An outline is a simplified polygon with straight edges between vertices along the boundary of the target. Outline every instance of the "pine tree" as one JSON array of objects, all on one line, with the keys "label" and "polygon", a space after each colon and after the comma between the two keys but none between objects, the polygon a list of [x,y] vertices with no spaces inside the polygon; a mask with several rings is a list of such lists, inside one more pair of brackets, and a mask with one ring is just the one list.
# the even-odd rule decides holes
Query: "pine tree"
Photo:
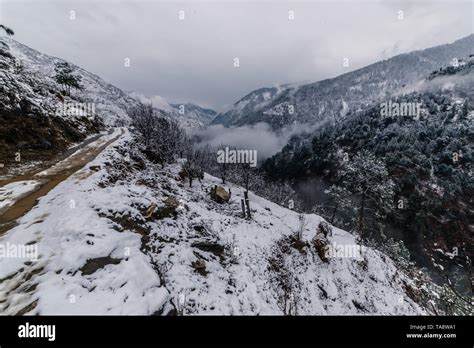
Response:
[{"label": "pine tree", "polygon": [[467,98],[463,105],[461,113],[461,120],[467,120],[469,112],[469,101]]},{"label": "pine tree", "polygon": [[366,213],[369,208],[372,212],[372,215],[379,220],[383,218],[393,208],[394,190],[394,184],[389,177],[387,170],[383,162],[378,159],[371,153],[367,151],[362,151],[351,160],[344,163],[341,175],[341,187],[346,190],[359,199],[358,206],[359,211],[356,224],[356,229],[362,239],[365,239],[364,233],[365,225]]},{"label": "pine tree", "polygon": [[82,89],[82,86],[80,85],[81,77],[73,74],[74,69],[66,62],[58,62],[55,66],[55,71],[56,73],[55,78],[56,82],[64,87],[64,93],[70,96],[71,88]]},{"label": "pine tree", "polygon": [[6,32],[6,33],[8,36],[12,36],[14,35],[14,31],[10,28],[0,24],[0,29],[1,29]]},{"label": "pine tree", "polygon": [[350,207],[351,203],[350,198],[350,192],[344,187],[336,185],[332,185],[329,189],[324,192],[329,196],[329,205],[330,206],[326,207],[331,209],[331,215],[329,218],[331,224],[333,224],[336,215],[339,211],[343,211]]}]

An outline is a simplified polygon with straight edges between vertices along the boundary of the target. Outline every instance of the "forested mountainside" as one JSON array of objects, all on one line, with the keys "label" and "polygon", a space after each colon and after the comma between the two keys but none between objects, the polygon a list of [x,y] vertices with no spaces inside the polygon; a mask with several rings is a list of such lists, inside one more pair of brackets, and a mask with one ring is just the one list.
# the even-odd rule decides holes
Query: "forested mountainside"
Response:
[{"label": "forested mountainside", "polygon": [[[309,206],[316,204],[315,211],[346,228],[355,230],[360,229],[361,204],[366,204],[363,219],[363,230],[372,238],[381,240],[397,231],[421,265],[433,267],[444,275],[445,268],[455,267],[464,277],[464,291],[469,288],[466,278],[473,252],[472,214],[474,186],[472,172],[474,130],[473,125],[474,111],[474,60],[472,56],[463,60],[460,65],[437,69],[417,87],[415,92],[394,95],[379,104],[375,104],[363,111],[349,113],[344,119],[321,128],[309,138],[293,138],[282,151],[268,160],[263,166],[267,174],[275,179],[292,178],[300,182],[316,177],[321,178],[326,187],[326,194],[323,199],[308,202]],[[394,105],[419,105],[419,113],[403,116],[394,112]],[[383,108],[392,105],[392,114],[383,114]],[[363,201],[363,190],[368,193]]]},{"label": "forested mountainside", "polygon": [[409,88],[425,77],[431,72],[451,63],[454,58],[461,59],[471,54],[474,46],[474,34],[452,43],[399,55],[337,77],[313,83],[301,85],[287,85],[269,88],[262,88],[250,93],[238,101],[228,111],[218,114],[212,124],[222,124],[226,126],[239,126],[264,122],[270,124],[273,128],[278,129],[294,123],[310,125],[324,121],[330,122],[342,119],[351,111],[362,110],[379,100],[383,99],[402,88]]}]

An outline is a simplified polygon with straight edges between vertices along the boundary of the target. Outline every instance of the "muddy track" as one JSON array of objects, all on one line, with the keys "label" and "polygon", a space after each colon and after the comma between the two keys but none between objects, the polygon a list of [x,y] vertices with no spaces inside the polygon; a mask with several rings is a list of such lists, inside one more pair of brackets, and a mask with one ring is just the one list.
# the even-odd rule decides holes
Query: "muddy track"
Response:
[{"label": "muddy track", "polygon": [[[36,205],[39,198],[43,197],[63,181],[90,162],[108,146],[122,136],[124,132],[122,129],[120,134],[105,142],[99,140],[104,136],[100,135],[91,138],[82,143],[77,146],[70,149],[56,158],[55,163],[52,163],[50,167],[44,171],[38,173],[38,168],[33,172],[26,173],[8,180],[0,181],[0,187],[9,183],[26,180],[36,180],[41,181],[40,187],[17,201],[0,216],[0,236],[1,236],[16,225],[16,220],[27,213]],[[95,141],[97,141],[97,146],[88,146]]]},{"label": "muddy track", "polygon": [[[45,161],[41,163],[35,168],[26,170],[25,172],[19,175],[8,177],[4,179],[0,179],[0,188],[10,183],[14,182],[27,180],[40,171],[44,170],[67,158],[77,151],[81,149],[102,137],[103,137],[103,134],[97,134],[89,138],[78,144],[71,147],[60,154],[56,155],[53,159]],[[110,130],[108,134],[112,134],[113,130]]]}]

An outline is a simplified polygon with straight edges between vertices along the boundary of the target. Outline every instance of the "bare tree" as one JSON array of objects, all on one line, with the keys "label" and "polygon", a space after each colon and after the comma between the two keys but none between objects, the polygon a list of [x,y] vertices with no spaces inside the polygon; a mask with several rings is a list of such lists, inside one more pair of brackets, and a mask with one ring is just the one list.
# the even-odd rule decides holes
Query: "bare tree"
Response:
[{"label": "bare tree", "polygon": [[128,110],[128,114],[132,121],[132,125],[140,134],[144,143],[147,148],[149,147],[157,127],[157,118],[151,104],[146,104],[140,103],[136,106]]},{"label": "bare tree", "polygon": [[189,180],[189,187],[192,187],[193,180],[197,178],[197,179],[201,180],[204,175],[204,170],[205,164],[208,159],[208,155],[205,150],[201,150],[194,148],[189,148],[186,154],[186,161],[183,166],[183,170],[186,174]]},{"label": "bare tree", "polygon": [[129,110],[129,115],[132,120],[132,126],[137,130],[141,137],[145,146],[145,152],[151,159],[160,163],[163,167],[168,163],[172,163],[178,156],[183,157],[186,151],[191,148],[190,142],[185,132],[176,121],[168,118],[161,114],[160,111],[155,110],[151,104],[147,104],[139,103],[137,106]]},{"label": "bare tree", "polygon": [[[222,181],[222,184],[226,185],[226,180],[228,173],[231,169],[231,167],[230,169],[231,164],[226,162],[227,161],[222,161],[222,163],[219,163],[217,160],[217,156],[216,158],[216,165],[218,169],[218,172]],[[226,146],[225,147],[222,143],[218,148],[218,150],[220,150],[224,151]]]}]

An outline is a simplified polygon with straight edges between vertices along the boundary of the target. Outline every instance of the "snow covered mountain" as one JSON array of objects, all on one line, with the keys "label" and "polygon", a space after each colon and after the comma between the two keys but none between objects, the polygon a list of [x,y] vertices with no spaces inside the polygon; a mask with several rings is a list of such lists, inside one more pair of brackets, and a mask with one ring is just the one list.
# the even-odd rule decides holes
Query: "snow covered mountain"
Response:
[{"label": "snow covered mountain", "polygon": [[14,164],[13,154],[20,150],[24,160],[46,159],[64,150],[71,144],[82,140],[90,134],[100,132],[104,127],[126,125],[131,122],[127,111],[142,102],[152,103],[158,116],[174,119],[184,128],[200,128],[209,123],[216,113],[212,110],[189,103],[181,105],[171,105],[161,97],[148,98],[136,93],[127,93],[107,82],[98,76],[70,63],[74,75],[80,78],[81,89],[73,89],[70,94],[64,93],[55,80],[55,68],[58,63],[66,63],[64,60],[41,53],[8,37],[1,36],[0,41],[0,161],[3,165]]},{"label": "snow covered mountain", "polygon": [[[129,122],[127,110],[143,101],[151,103],[161,116],[176,119],[183,127],[200,127],[210,122],[216,112],[191,104],[170,104],[160,97],[147,98],[133,93],[126,93],[81,68],[74,66],[84,88],[69,95],[62,95],[53,77],[55,64],[63,60],[39,53],[8,38],[0,48],[0,152],[11,159],[14,148],[33,153],[53,148],[64,155],[69,145],[103,129],[104,125],[124,127],[114,129],[76,151],[76,161],[60,160],[55,164],[64,171],[51,178],[40,177],[53,185],[23,214],[0,225],[1,246],[28,246],[38,251],[36,258],[6,257],[0,259],[0,314],[225,314],[229,315],[302,314],[384,314],[431,314],[436,295],[429,280],[413,266],[401,266],[401,261],[374,248],[363,245],[350,233],[330,225],[320,215],[300,213],[272,202],[249,191],[251,218],[242,218],[243,187],[203,173],[205,152],[176,146],[168,160],[156,160],[166,149],[145,147],[142,137],[124,128]],[[229,124],[252,123],[263,117],[277,127],[289,123],[296,115],[309,122],[331,115],[345,115],[347,110],[414,81],[424,66],[419,60],[428,56],[422,53],[403,55],[338,78],[304,86],[287,86],[256,90],[237,103]],[[15,201],[45,182],[37,180],[27,181],[20,177],[1,189],[2,209],[15,207]],[[94,103],[95,113],[83,115],[57,114],[58,107],[66,103]],[[219,184],[231,196],[227,203],[218,203],[210,194]],[[163,139],[162,127],[152,127],[154,139]],[[445,58],[435,47],[437,60],[448,59],[454,51],[445,52]],[[409,78],[405,77],[399,69],[408,64],[418,68],[406,68]],[[386,78],[397,72],[401,73],[398,79],[388,82]],[[194,185],[187,183],[185,174],[194,178]],[[320,108],[319,117],[311,114],[315,107]]]},{"label": "snow covered mountain", "polygon": [[174,120],[183,128],[187,130],[203,128],[210,123],[217,113],[211,109],[202,107],[193,103],[171,104],[164,98],[158,95],[148,97],[136,92],[131,92],[129,95],[145,104],[151,104],[160,116]]},{"label": "snow covered mountain", "polygon": [[270,88],[262,88],[252,92],[235,103],[233,107],[225,112],[218,115],[212,123],[228,126],[240,126],[265,122],[277,129],[296,122],[303,124],[314,124],[321,121],[335,121],[345,116],[349,110],[354,111],[360,110],[402,88],[408,88],[427,76],[433,71],[450,64],[455,59],[466,58],[473,53],[474,43],[474,34],[453,43],[400,55],[339,76],[335,78],[298,86],[286,86]]},{"label": "snow covered mountain", "polygon": [[180,123],[186,128],[197,128],[205,126],[211,123],[217,114],[217,112],[211,109],[202,107],[198,105],[191,103],[185,103],[181,104],[172,104],[172,106],[176,111],[178,115],[178,119],[182,120]]},{"label": "snow covered mountain", "polygon": [[[0,161],[5,167],[19,162],[14,159],[15,153],[20,153],[22,161],[46,159],[59,152],[66,149],[70,144],[82,140],[89,134],[99,132],[103,127],[103,120],[98,113],[91,110],[79,109],[76,105],[85,105],[86,100],[74,93],[70,96],[63,95],[57,86],[53,84],[51,78],[42,71],[53,67],[48,64],[53,64],[51,59],[12,40],[1,38],[0,43]],[[108,109],[119,112],[121,108],[111,102],[99,104],[97,108],[101,114]],[[29,55],[34,59],[35,63],[30,60]]]},{"label": "snow covered mountain", "polygon": [[[190,103],[177,104],[171,105],[164,98],[157,96],[149,98],[133,92],[129,93],[125,92],[92,73],[80,67],[70,63],[74,69],[74,73],[80,76],[83,89],[74,91],[71,97],[80,100],[85,103],[94,103],[96,112],[106,125],[118,125],[127,124],[130,120],[127,114],[127,110],[136,105],[138,101],[150,102],[164,116],[176,119],[185,128],[201,127],[208,124],[216,115],[216,111]],[[27,73],[35,76],[47,87],[56,89],[57,85],[53,78],[55,74],[55,64],[64,60],[41,53],[8,37],[1,38],[9,47],[10,52],[27,71]]]},{"label": "snow covered mountain", "polygon": [[[72,97],[81,100],[85,103],[95,103],[95,112],[101,117],[105,124],[110,125],[117,123],[123,123],[129,121],[126,109],[136,104],[137,100],[113,85],[104,81],[102,78],[85,70],[80,67],[70,63],[74,69],[74,73],[80,76],[81,80],[80,84],[83,86],[83,90],[74,91]],[[10,48],[11,53],[27,71],[41,80],[43,84],[53,89],[57,89],[57,85],[54,80],[55,72],[55,64],[59,62],[66,62],[62,59],[50,56],[37,51],[8,37],[2,37],[2,39]]]},{"label": "snow covered mountain", "polygon": [[[34,209],[20,219],[18,225],[0,238],[1,242],[13,245],[37,245],[40,254],[35,262],[25,262],[20,258],[5,258],[0,263],[0,314],[168,314],[188,315],[199,314],[253,314],[426,314],[422,299],[421,276],[415,271],[411,274],[402,273],[387,256],[371,248],[362,249],[360,254],[335,253],[326,258],[318,247],[317,230],[322,218],[313,214],[306,215],[301,238],[294,239],[302,218],[297,213],[250,193],[252,220],[241,218],[240,200],[243,196],[243,188],[230,184],[225,187],[233,192],[228,204],[219,204],[210,198],[209,189],[221,181],[208,175],[191,187],[180,178],[181,163],[170,164],[164,168],[149,162],[143,155],[134,136],[126,131],[124,135],[88,165],[52,190]],[[335,248],[357,248],[357,242],[351,234],[332,226],[326,241]],[[153,214],[152,206],[156,206],[160,214]]]}]

